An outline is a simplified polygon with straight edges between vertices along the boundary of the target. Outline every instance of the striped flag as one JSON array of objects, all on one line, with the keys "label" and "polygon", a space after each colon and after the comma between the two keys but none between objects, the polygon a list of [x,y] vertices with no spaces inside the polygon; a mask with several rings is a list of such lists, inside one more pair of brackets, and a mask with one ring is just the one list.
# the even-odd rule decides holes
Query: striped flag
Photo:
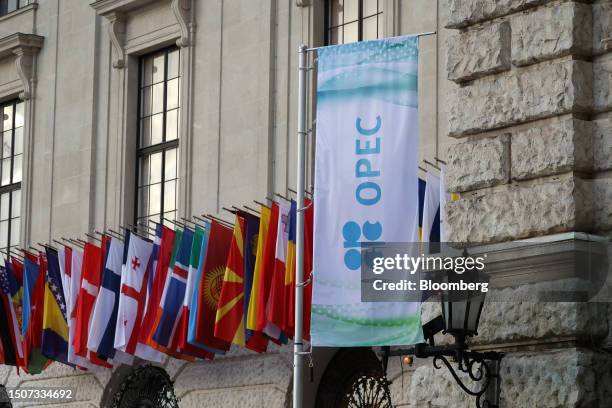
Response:
[{"label": "striped flag", "polygon": [[262,270],[264,247],[268,233],[270,223],[271,209],[262,205],[261,207],[259,229],[257,239],[257,244],[255,262],[253,274],[253,279],[248,306],[246,310],[247,319],[246,320],[246,329],[252,331],[258,331],[257,326],[257,316],[258,308],[261,303],[259,294],[264,284],[263,280],[264,274]]},{"label": "striped flag", "polygon": [[431,172],[428,172],[426,176],[426,184],[423,202],[422,236],[422,242],[440,242],[440,178]]},{"label": "striped flag", "polygon": [[15,357],[15,363],[18,368],[24,367],[24,358],[22,344],[22,337],[19,325],[15,304],[21,304],[21,295],[22,291],[21,286],[15,277],[12,271],[11,263],[7,261],[4,268],[0,268],[0,288],[2,301],[6,314],[8,326]]}]

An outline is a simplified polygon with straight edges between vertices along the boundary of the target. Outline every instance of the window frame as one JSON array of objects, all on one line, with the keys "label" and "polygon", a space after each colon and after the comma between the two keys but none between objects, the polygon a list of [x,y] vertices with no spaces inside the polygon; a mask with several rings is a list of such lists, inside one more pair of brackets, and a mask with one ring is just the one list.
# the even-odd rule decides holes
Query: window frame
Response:
[{"label": "window frame", "polygon": [[[21,228],[21,207],[17,217],[13,216],[13,193],[19,190],[22,195],[23,169],[21,181],[13,182],[15,166],[15,142],[16,130],[17,106],[21,104],[25,112],[25,102],[19,99],[12,99],[0,103],[0,112],[3,112],[5,107],[12,106],[11,141],[10,166],[10,171],[9,184],[2,186],[0,180],[0,197],[5,194],[8,194],[8,215],[6,220],[2,220],[8,222],[6,242],[7,246],[0,246],[0,254],[5,254],[10,257],[11,249],[20,245],[21,235],[16,242],[11,242],[13,219],[19,219],[19,223],[18,228]],[[21,143],[24,143],[23,136],[25,125],[25,116],[24,121],[20,127],[22,130],[22,138]],[[0,127],[0,137],[6,131]],[[21,153],[22,159],[22,167],[23,165],[23,158],[24,152],[22,147]],[[0,160],[4,159],[0,154]],[[0,178],[1,176],[1,166],[0,168]]]},{"label": "window frame", "polygon": [[11,0],[6,0],[7,4],[7,11],[5,12],[4,13],[1,9],[0,12],[0,17],[2,17],[8,15],[21,9],[31,4],[32,4],[32,0],[15,0],[16,2],[16,8],[12,10],[8,10],[8,2]]},{"label": "window frame", "polygon": [[[165,186],[166,182],[165,178],[166,152],[176,148],[177,165],[176,170],[176,193],[175,200],[178,199],[179,179],[179,169],[178,165],[179,151],[180,129],[179,122],[177,119],[177,135],[176,139],[166,141],[166,135],[167,131],[166,126],[167,122],[168,82],[174,78],[168,80],[168,68],[169,52],[178,51],[179,65],[178,77],[179,81],[178,91],[179,90],[178,106],[176,109],[180,118],[182,108],[180,103],[181,77],[180,67],[181,49],[175,45],[167,47],[138,56],[137,106],[136,129],[136,157],[134,213],[134,225],[137,225],[140,219],[150,219],[152,214],[139,214],[140,200],[140,180],[142,172],[142,165],[141,160],[157,153],[162,153],[161,156],[160,206],[160,211],[159,215],[161,224],[164,220],[164,212]],[[162,112],[162,142],[144,147],[142,147],[142,129],[141,122],[145,117],[141,117],[142,107],[142,92],[145,87],[142,86],[143,80],[143,65],[146,58],[161,53],[164,55],[164,68]],[[178,205],[176,205],[174,212],[178,212]],[[148,85],[152,88],[154,84],[152,83]],[[152,113],[149,117],[153,117]]]},{"label": "window frame", "polygon": [[357,19],[345,22],[343,17],[342,24],[338,24],[334,26],[331,25],[331,11],[334,0],[325,0],[324,35],[324,42],[325,46],[331,45],[344,44],[344,34],[343,37],[342,43],[332,44],[330,42],[330,30],[341,27],[357,22],[358,34],[358,38],[356,42],[360,42],[363,41],[363,24],[365,19],[368,18],[376,17],[377,39],[381,38],[378,37],[380,28],[379,25],[380,24],[379,20],[384,12],[383,8],[384,0],[377,0],[377,13],[364,17],[364,0],[356,0],[358,4],[358,10]]}]

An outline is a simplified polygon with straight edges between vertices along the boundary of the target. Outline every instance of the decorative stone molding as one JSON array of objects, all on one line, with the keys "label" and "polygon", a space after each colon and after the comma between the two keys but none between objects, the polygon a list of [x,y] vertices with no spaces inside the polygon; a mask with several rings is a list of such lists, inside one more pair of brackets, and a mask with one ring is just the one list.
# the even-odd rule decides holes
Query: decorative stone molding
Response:
[{"label": "decorative stone molding", "polygon": [[12,56],[16,56],[15,62],[17,73],[23,84],[23,90],[18,97],[23,100],[27,100],[34,97],[34,87],[36,79],[34,69],[34,63],[35,57],[38,51],[42,46],[44,39],[40,36],[32,34],[15,33],[15,34],[0,39],[0,59]]},{"label": "decorative stone molding", "polygon": [[179,39],[177,39],[176,43],[178,47],[188,47],[191,43],[191,35],[195,27],[190,18],[191,10],[191,0],[172,0],[171,7],[174,13],[180,28],[181,34]]},{"label": "decorative stone molding", "polygon": [[125,19],[123,14],[119,12],[112,12],[106,16],[109,21],[109,25],[108,29],[109,35],[115,54],[112,64],[114,68],[122,69],[125,65],[124,54],[124,47],[123,47],[125,35]]}]

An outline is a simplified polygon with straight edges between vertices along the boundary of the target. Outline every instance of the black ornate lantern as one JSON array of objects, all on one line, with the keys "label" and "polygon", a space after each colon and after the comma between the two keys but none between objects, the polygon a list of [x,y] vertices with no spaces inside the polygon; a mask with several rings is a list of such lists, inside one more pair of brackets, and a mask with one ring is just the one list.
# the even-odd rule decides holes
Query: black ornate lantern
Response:
[{"label": "black ornate lantern", "polygon": [[[486,294],[487,293],[479,290],[468,290],[455,294],[448,290],[440,292],[442,311],[442,315],[444,322],[444,332],[453,335],[458,342],[464,342],[467,337],[477,335],[478,325]],[[470,282],[465,282],[465,279],[458,278],[462,276],[452,272],[447,275],[446,284],[450,284],[459,285],[462,280],[465,283],[476,283],[474,279],[470,279]],[[485,279],[478,279],[482,281]]]}]

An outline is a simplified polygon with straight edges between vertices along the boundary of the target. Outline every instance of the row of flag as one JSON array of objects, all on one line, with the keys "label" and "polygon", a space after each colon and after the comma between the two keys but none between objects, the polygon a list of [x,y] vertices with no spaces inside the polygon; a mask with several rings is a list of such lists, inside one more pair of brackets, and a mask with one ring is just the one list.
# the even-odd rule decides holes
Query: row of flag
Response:
[{"label": "row of flag", "polygon": [[[79,245],[46,246],[40,252],[24,251],[23,259],[11,256],[0,269],[0,362],[32,374],[40,373],[53,361],[82,369],[110,368],[120,364],[131,364],[135,358],[161,363],[165,355],[185,360],[208,359],[227,352],[232,344],[265,353],[270,341],[282,345],[294,336],[294,292],[297,207],[295,201],[280,199],[269,206],[261,205],[260,212],[236,211],[233,226],[215,219],[205,220],[192,228],[186,225],[173,229],[157,223],[153,240],[126,229],[124,236],[102,235],[99,244],[89,242]],[[312,271],[312,231],[314,210],[311,202],[306,199],[305,216],[304,280],[308,280]],[[304,338],[309,341],[310,325],[311,284],[304,287]]]}]

